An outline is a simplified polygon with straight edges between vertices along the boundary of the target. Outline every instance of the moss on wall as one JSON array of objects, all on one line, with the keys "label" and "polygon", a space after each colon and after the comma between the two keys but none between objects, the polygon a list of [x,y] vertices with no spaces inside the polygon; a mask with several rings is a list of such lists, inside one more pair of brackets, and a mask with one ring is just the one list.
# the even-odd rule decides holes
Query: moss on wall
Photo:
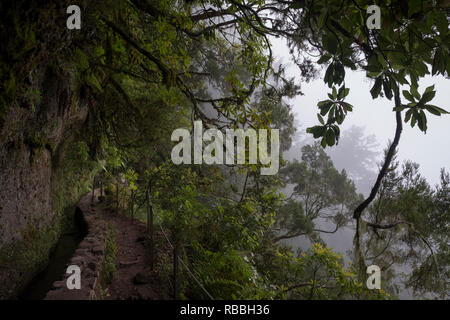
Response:
[{"label": "moss on wall", "polygon": [[83,195],[85,195],[90,189],[93,178],[98,169],[95,162],[90,161],[86,149],[86,144],[78,140],[72,139],[69,143],[65,143],[59,151],[59,158],[53,168],[52,181],[52,188],[53,192],[52,201],[52,206],[57,215],[61,215],[66,207],[75,205]]},{"label": "moss on wall", "polygon": [[96,165],[86,157],[80,159],[80,153],[82,156],[83,142],[74,138],[64,142],[58,151],[58,155],[52,169],[52,207],[55,224],[40,229],[30,222],[25,230],[21,230],[22,240],[3,247],[0,251],[0,282],[12,284],[0,287],[0,299],[8,299],[16,297],[25,286],[34,276],[45,268],[52,250],[55,246],[63,232],[69,229],[74,220],[75,206],[79,199],[89,191],[93,175],[96,171]]},{"label": "moss on wall", "polygon": [[46,266],[49,256],[49,254],[59,238],[61,231],[61,224],[57,224],[45,229],[38,230],[31,226],[26,232],[26,240],[18,242],[3,248],[0,252],[0,263],[4,269],[7,269],[8,281],[16,283],[15,287],[8,286],[0,288],[0,298],[7,299],[16,297],[27,283],[40,271]]},{"label": "moss on wall", "polygon": [[[79,43],[80,33],[66,32],[66,9],[70,2],[52,0],[38,3],[22,0],[1,3],[0,28],[4,40],[0,49],[0,81],[3,85],[0,90],[0,299],[14,298],[32,277],[45,267],[52,249],[65,229],[73,220],[73,207],[89,189],[96,166],[87,156],[86,135],[80,131],[86,120],[90,104],[89,95],[74,73],[78,65],[71,59],[73,48],[72,43]],[[79,5],[86,6],[82,0]]]}]

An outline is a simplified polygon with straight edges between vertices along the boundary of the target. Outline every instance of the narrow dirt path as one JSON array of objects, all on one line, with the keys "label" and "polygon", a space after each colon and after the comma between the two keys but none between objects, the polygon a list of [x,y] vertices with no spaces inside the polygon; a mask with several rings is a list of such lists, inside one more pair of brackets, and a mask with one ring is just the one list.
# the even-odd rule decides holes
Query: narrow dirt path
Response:
[{"label": "narrow dirt path", "polygon": [[142,226],[134,224],[126,217],[120,214],[118,215],[108,210],[103,210],[103,214],[106,222],[111,223],[115,226],[116,234],[116,244],[117,248],[116,259],[116,266],[117,270],[110,285],[108,286],[108,290],[105,295],[105,299],[157,299],[158,297],[149,284],[144,284],[136,285],[134,279],[137,274],[143,272],[150,263],[151,258],[148,249],[145,245],[145,230]]},{"label": "narrow dirt path", "polygon": [[[106,300],[113,300],[143,299],[147,300],[164,299],[171,299],[166,293],[165,286],[161,286],[160,280],[156,272],[149,269],[151,259],[150,252],[150,244],[146,229],[141,221],[134,221],[120,213],[116,214],[113,210],[102,208],[101,204],[96,203],[97,211],[103,218],[106,224],[110,223],[115,226],[117,251],[116,254],[116,266],[117,270],[110,284],[108,285],[103,297]],[[155,234],[155,238],[160,235]]]},{"label": "narrow dirt path", "polygon": [[[164,300],[171,299],[171,278],[167,271],[171,262],[169,249],[161,233],[155,232],[153,236],[155,241],[155,256],[159,258],[155,263],[155,270],[150,270],[151,261],[150,240],[144,223],[131,219],[120,212],[116,215],[115,210],[107,208],[104,203],[96,201],[91,204],[91,193],[81,199],[78,205],[88,224],[88,234],[79,244],[68,264],[76,265],[82,268],[83,284],[80,290],[68,290],[66,286],[67,273],[63,275],[61,281],[54,281],[52,290],[47,293],[46,299],[53,300],[83,300],[90,299],[121,300],[133,300],[137,299],[152,300]],[[115,259],[116,271],[108,284],[102,277],[104,273],[105,238],[110,225],[114,228],[116,252]]]}]

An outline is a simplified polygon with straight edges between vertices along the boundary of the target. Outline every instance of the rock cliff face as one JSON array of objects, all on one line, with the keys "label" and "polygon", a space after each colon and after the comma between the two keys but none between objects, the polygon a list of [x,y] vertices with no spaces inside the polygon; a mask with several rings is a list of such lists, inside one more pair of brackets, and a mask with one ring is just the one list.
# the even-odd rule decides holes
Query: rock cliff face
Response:
[{"label": "rock cliff face", "polygon": [[88,167],[82,168],[79,160],[71,160],[83,135],[83,125],[87,117],[90,101],[85,90],[78,88],[72,72],[47,66],[38,66],[30,77],[36,98],[25,101],[17,101],[9,110],[4,120],[0,125],[0,284],[0,299],[14,298],[36,273],[45,266],[51,249],[56,243],[63,228],[64,220],[69,213],[63,209],[74,204],[86,190],[90,179]]}]

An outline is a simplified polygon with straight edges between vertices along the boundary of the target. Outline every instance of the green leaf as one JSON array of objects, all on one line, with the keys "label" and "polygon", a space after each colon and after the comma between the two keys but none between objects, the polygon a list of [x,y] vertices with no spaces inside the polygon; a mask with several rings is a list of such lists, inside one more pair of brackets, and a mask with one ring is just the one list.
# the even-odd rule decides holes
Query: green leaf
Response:
[{"label": "green leaf", "polygon": [[411,121],[411,127],[413,128],[417,122],[417,117],[415,113],[413,112],[412,118]]},{"label": "green leaf", "polygon": [[320,127],[320,129],[317,129],[317,130],[313,135],[314,138],[318,138],[322,136],[323,136],[324,132],[325,132],[324,127]]},{"label": "green leaf", "polygon": [[95,75],[91,73],[92,74],[89,74],[85,77],[86,83],[90,85],[92,87],[100,91],[102,91],[102,87],[101,87],[100,83]]},{"label": "green leaf", "polygon": [[439,11],[441,12],[436,13],[436,22],[437,28],[440,34],[441,38],[445,37],[448,31],[448,23],[446,13],[443,11]]},{"label": "green leaf", "polygon": [[355,64],[348,58],[344,57],[343,60],[344,67],[345,66],[351,68],[353,70],[357,70],[357,68]]},{"label": "green leaf", "polygon": [[397,69],[398,70],[404,69],[406,62],[405,56],[400,52],[390,52],[392,53],[388,53],[388,57],[393,68]]},{"label": "green leaf", "polygon": [[425,109],[429,112],[435,115],[440,116],[441,116],[441,112],[440,114],[439,110],[436,109],[429,105],[425,105]]},{"label": "green leaf", "polygon": [[321,146],[324,148],[326,148],[327,144],[326,138],[324,136],[321,141]]},{"label": "green leaf", "polygon": [[427,14],[426,23],[426,28],[431,30],[432,27],[434,23],[434,13],[435,12],[431,11]]},{"label": "green leaf", "polygon": [[344,81],[345,77],[345,69],[342,63],[336,61],[335,64],[335,70],[333,79],[334,83],[338,84],[339,85]]},{"label": "green leaf", "polygon": [[344,98],[348,96],[350,89],[349,88],[345,88],[344,93]]},{"label": "green leaf", "polygon": [[414,84],[410,86],[410,91],[413,96],[418,100],[420,100],[420,96],[421,97],[417,89],[418,89],[418,86]]},{"label": "green leaf", "polygon": [[315,126],[307,128],[307,133],[313,134],[313,136],[315,139],[320,137],[324,135],[326,128],[327,127],[321,126]]},{"label": "green leaf", "polygon": [[385,79],[384,81],[383,79],[383,89],[386,97],[390,100],[392,99],[393,95],[391,87],[391,82],[389,80]]},{"label": "green leaf", "polygon": [[450,59],[447,59],[445,65],[446,70],[447,74],[449,74],[450,76]]},{"label": "green leaf", "polygon": [[415,60],[414,65],[415,69],[419,76],[423,76],[427,74],[429,74],[428,68],[426,64],[425,63],[421,61]]},{"label": "green leaf", "polygon": [[326,103],[320,106],[321,112],[319,113],[323,116],[325,116],[328,112],[332,106],[333,104],[333,102],[329,100],[326,100]]},{"label": "green leaf", "polygon": [[410,93],[409,91],[405,90],[402,91],[404,97],[411,102],[415,102],[414,98]]},{"label": "green leaf", "polygon": [[324,120],[320,114],[317,114],[317,117],[320,123],[323,125],[325,124]]},{"label": "green leaf", "polygon": [[345,110],[349,112],[353,111],[353,106],[350,104],[346,102],[340,102],[341,105],[344,109]]},{"label": "green leaf", "polygon": [[407,123],[410,119],[413,112],[413,109],[409,109],[405,114],[405,117],[404,122]]},{"label": "green leaf", "polygon": [[317,106],[320,108],[321,108],[327,105],[328,104],[332,104],[332,101],[330,100],[325,100],[318,102]]},{"label": "green leaf", "polygon": [[400,72],[396,74],[392,74],[392,76],[398,83],[403,84],[409,84],[408,80],[405,77],[403,72]]},{"label": "green leaf", "polygon": [[419,129],[425,133],[426,133],[427,129],[427,119],[425,114],[422,109],[421,111],[420,109],[420,113],[418,119],[417,118]]},{"label": "green leaf", "polygon": [[82,50],[78,49],[76,49],[75,52],[75,56],[77,60],[78,67],[83,71],[89,68],[89,61],[88,57]]},{"label": "green leaf", "polygon": [[384,57],[380,51],[377,51],[377,55],[378,61],[384,69],[388,69],[388,66]]},{"label": "green leaf", "polygon": [[335,134],[336,140],[336,144],[338,143],[340,135],[340,130],[338,126],[337,125],[333,125],[332,128]]},{"label": "green leaf", "polygon": [[381,74],[381,72],[377,71],[375,72],[369,72],[368,71],[367,76],[374,79],[380,76]]},{"label": "green leaf", "polygon": [[373,54],[375,55],[371,55],[368,61],[368,65],[364,68],[369,72],[376,72],[381,73],[382,71],[382,67],[378,61],[377,56],[377,55]]},{"label": "green leaf", "polygon": [[438,48],[435,52],[432,65],[432,75],[439,74],[444,74],[445,72],[445,57],[442,51],[442,49]]},{"label": "green leaf", "polygon": [[332,107],[328,115],[328,122],[332,122],[331,121],[334,117],[335,113],[335,109],[337,108],[333,107]]},{"label": "green leaf", "polygon": [[318,19],[318,27],[321,28],[324,26],[328,12],[325,7],[321,13]]},{"label": "green leaf", "polygon": [[322,64],[328,61],[332,56],[332,55],[327,53],[323,55],[322,55],[318,61],[317,62],[318,64]]},{"label": "green leaf", "polygon": [[340,109],[336,111],[336,120],[339,125],[343,123],[345,117],[344,116],[344,115]]},{"label": "green leaf", "polygon": [[334,72],[334,63],[330,63],[330,64],[327,69],[325,74],[324,81],[327,85],[331,88],[333,81],[333,77],[332,79]]},{"label": "green leaf", "polygon": [[326,137],[326,141],[328,145],[329,146],[333,146],[335,143],[335,133],[332,129],[328,129],[326,132],[325,139]]},{"label": "green leaf", "polygon": [[432,100],[434,97],[436,93],[435,91],[427,91],[429,92],[425,92],[419,102],[419,104],[423,105],[428,102]]},{"label": "green leaf", "polygon": [[445,109],[432,105],[431,105],[428,104],[423,107],[428,108],[432,108],[436,110],[441,114],[450,114],[450,113],[445,110]]},{"label": "green leaf", "polygon": [[423,92],[425,93],[429,92],[434,91],[434,87],[436,86],[433,85],[428,87],[427,87],[425,91]]},{"label": "green leaf", "polygon": [[322,37],[323,46],[328,52],[332,54],[336,54],[337,50],[338,44],[336,37],[334,35],[326,34]]},{"label": "green leaf", "polygon": [[373,99],[376,99],[379,95],[381,91],[382,83],[382,77],[380,76],[375,80],[375,84],[374,85],[371,89],[370,92],[372,96]]},{"label": "green leaf", "polygon": [[403,105],[401,106],[395,107],[394,106],[393,111],[397,111],[395,112],[400,111],[401,112],[402,111],[407,107]]},{"label": "green leaf", "polygon": [[318,107],[320,108],[324,106],[328,103],[333,102],[329,100],[321,100],[323,101],[319,101],[317,104]]},{"label": "green leaf", "polygon": [[341,86],[338,92],[338,100],[341,100],[347,96],[349,92],[349,88],[345,88],[343,85],[342,88]]}]

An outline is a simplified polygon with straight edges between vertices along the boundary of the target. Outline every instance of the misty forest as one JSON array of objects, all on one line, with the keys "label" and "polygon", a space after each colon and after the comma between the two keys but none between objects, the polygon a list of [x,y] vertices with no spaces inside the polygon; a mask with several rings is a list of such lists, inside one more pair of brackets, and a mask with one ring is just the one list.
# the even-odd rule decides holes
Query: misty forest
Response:
[{"label": "misty forest", "polygon": [[[450,61],[449,0],[325,0],[185,0],[33,1],[0,1],[0,299],[251,299],[279,300],[328,299],[450,299],[450,167],[434,168],[438,180],[429,180],[415,158],[400,157],[406,129],[419,133],[439,150],[449,149],[448,134],[436,140],[427,135],[436,117],[450,125],[448,92],[440,92],[436,85],[423,85],[425,78],[449,85]],[[268,129],[268,154],[276,152],[269,138],[279,129],[279,167],[276,174],[263,174],[269,163],[173,163],[174,130],[183,128],[193,133],[195,121],[201,121],[204,130],[215,128],[224,134],[228,130]],[[385,129],[389,139],[379,139],[360,124],[346,125],[346,118],[366,111],[348,96],[363,89],[348,81],[350,74],[360,73],[369,85],[367,104],[377,100],[393,125]],[[312,81],[325,85],[319,101],[300,106],[294,101]],[[69,264],[81,267],[81,288],[77,291],[66,288]],[[379,28],[370,27],[367,6],[377,4],[382,23]],[[370,288],[368,266],[379,266],[381,288]],[[80,7],[80,28],[71,28],[69,5]],[[315,118],[314,125],[305,125],[293,109],[300,108]],[[288,53],[282,60],[276,52],[280,42]],[[436,102],[435,94],[445,94],[447,106]],[[252,151],[244,136],[244,161]],[[203,149],[212,143],[203,137]],[[439,151],[426,157],[440,157]]]}]

